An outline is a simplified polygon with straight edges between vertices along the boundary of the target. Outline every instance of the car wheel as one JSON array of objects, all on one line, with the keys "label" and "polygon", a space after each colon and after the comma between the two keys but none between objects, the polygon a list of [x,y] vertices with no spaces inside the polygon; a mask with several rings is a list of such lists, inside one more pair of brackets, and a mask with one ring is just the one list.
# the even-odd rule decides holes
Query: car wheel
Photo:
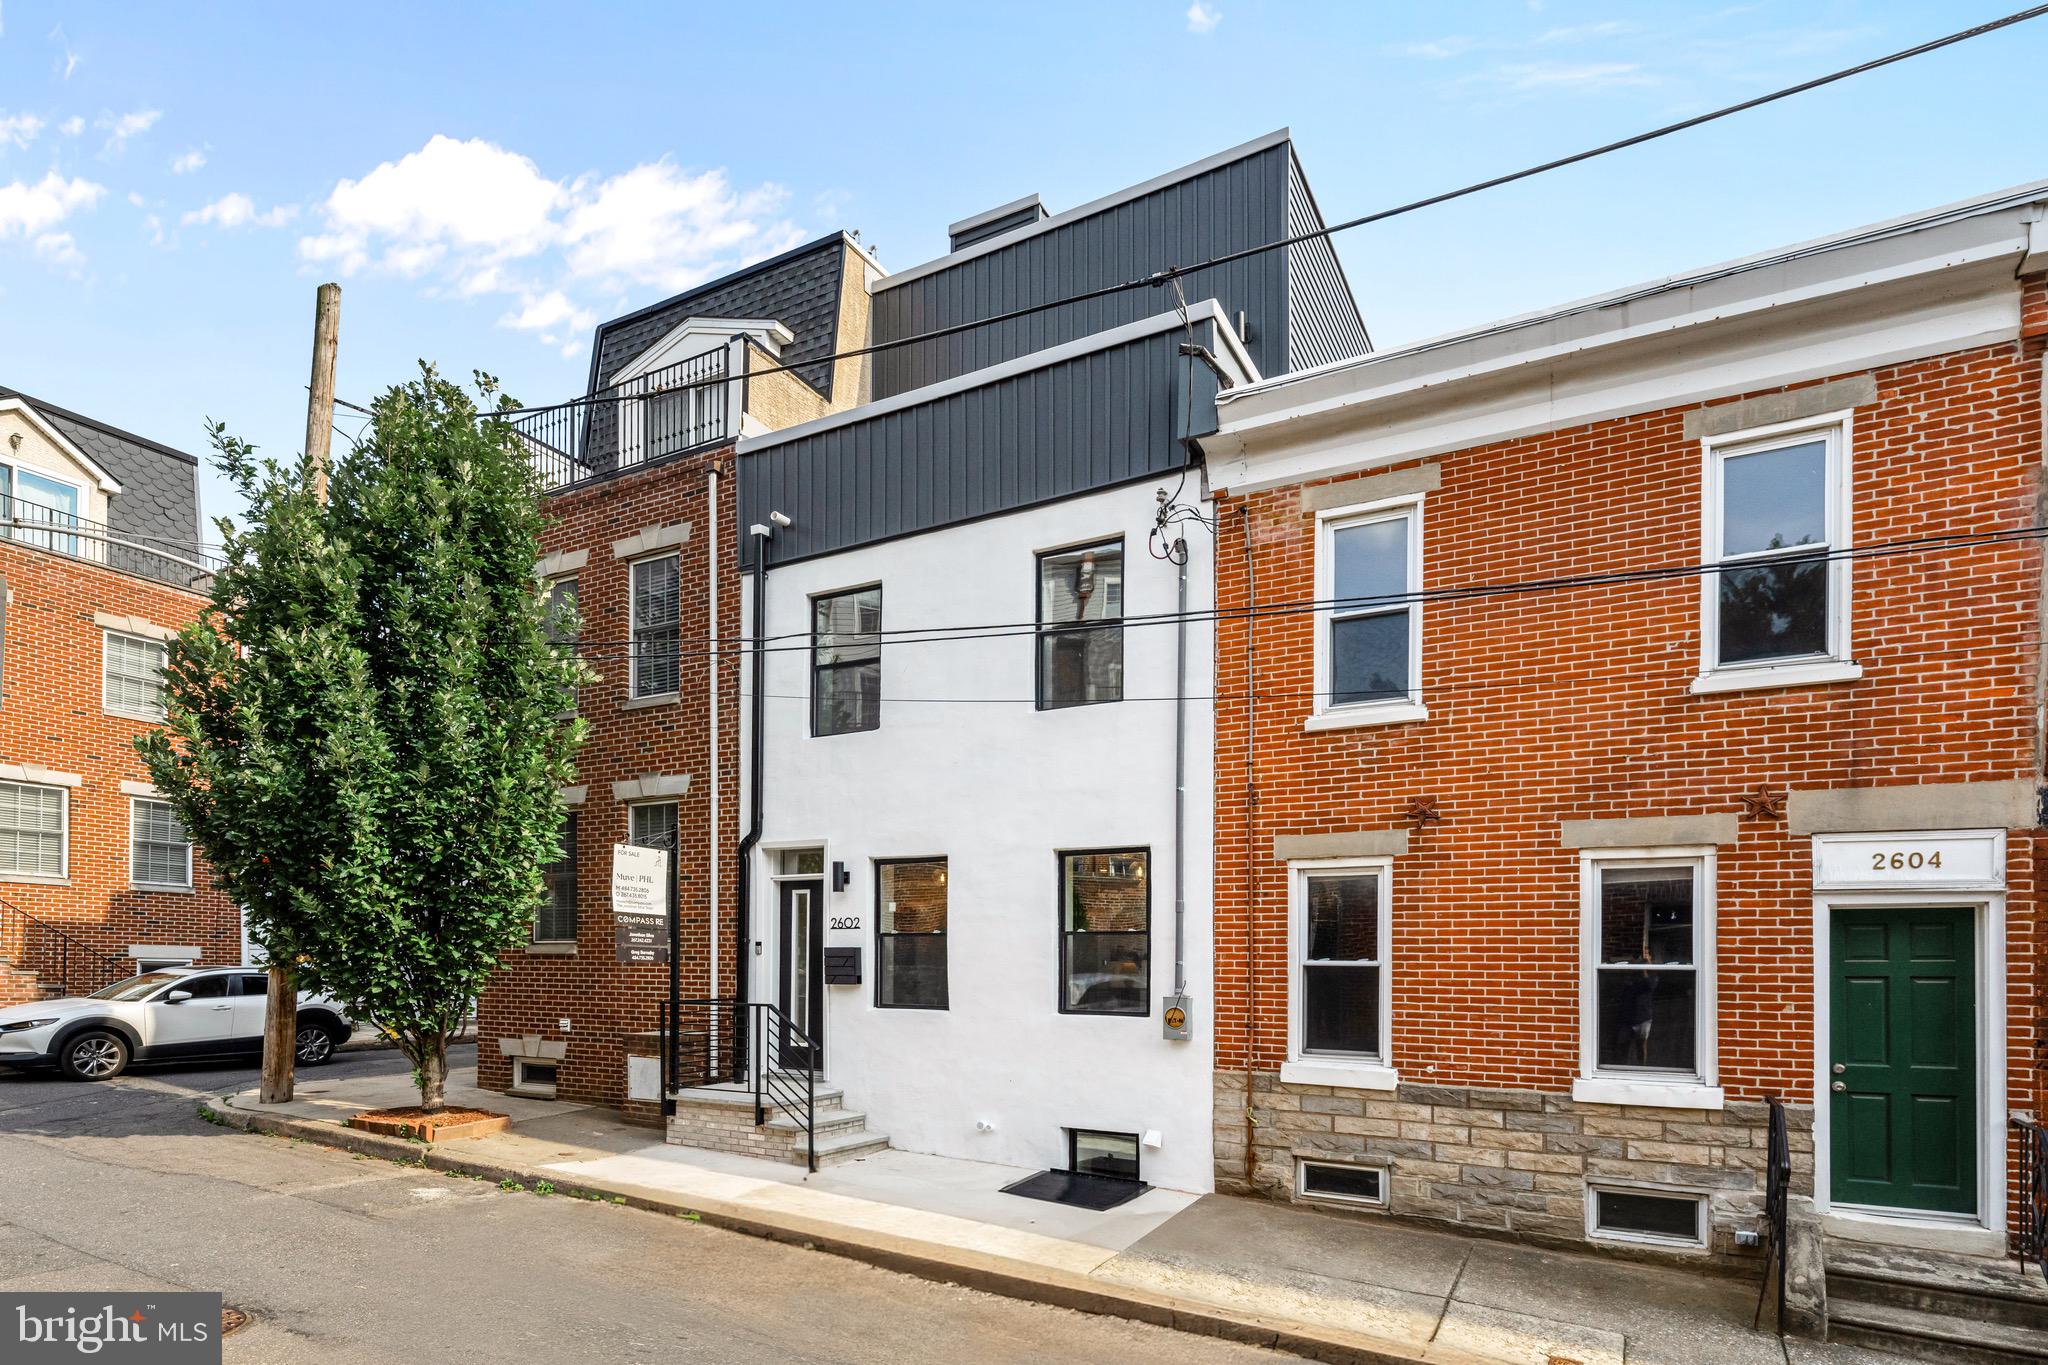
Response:
[{"label": "car wheel", "polygon": [[335,1053],[337,1043],[334,1034],[325,1025],[309,1023],[300,1025],[297,1033],[295,1056],[299,1065],[316,1066],[330,1061]]},{"label": "car wheel", "polygon": [[65,1044],[60,1057],[62,1072],[72,1079],[83,1081],[101,1081],[117,1077],[127,1068],[130,1058],[130,1049],[125,1039],[114,1033],[94,1031],[78,1035]]}]

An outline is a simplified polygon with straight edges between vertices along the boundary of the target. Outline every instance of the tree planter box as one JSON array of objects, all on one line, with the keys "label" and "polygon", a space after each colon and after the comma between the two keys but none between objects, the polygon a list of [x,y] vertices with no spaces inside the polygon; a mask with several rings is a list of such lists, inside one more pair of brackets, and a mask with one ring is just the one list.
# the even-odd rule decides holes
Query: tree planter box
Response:
[{"label": "tree planter box", "polygon": [[349,1127],[382,1135],[432,1142],[481,1137],[508,1129],[511,1123],[509,1116],[480,1110],[451,1109],[435,1114],[424,1114],[416,1106],[363,1112],[346,1120]]}]

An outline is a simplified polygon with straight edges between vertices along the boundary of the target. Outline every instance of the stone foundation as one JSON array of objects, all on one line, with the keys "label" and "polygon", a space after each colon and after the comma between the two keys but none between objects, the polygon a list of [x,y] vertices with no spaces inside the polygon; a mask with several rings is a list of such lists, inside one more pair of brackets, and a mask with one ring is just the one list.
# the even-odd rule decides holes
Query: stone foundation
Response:
[{"label": "stone foundation", "polygon": [[[1608,1181],[1706,1196],[1709,1203],[1709,1250],[1716,1255],[1753,1254],[1736,1246],[1735,1233],[1760,1229],[1767,1159],[1767,1109],[1761,1102],[1731,1102],[1721,1112],[1580,1103],[1556,1093],[1412,1084],[1382,1092],[1282,1083],[1274,1073],[1252,1074],[1251,1174],[1246,1177],[1245,1076],[1218,1072],[1215,1084],[1215,1157],[1218,1189],[1296,1202],[1297,1163],[1302,1160],[1384,1167],[1387,1213],[1536,1239],[1585,1243],[1587,1186]],[[1813,1187],[1812,1110],[1807,1106],[1787,1106],[1794,1193],[1810,1195]]]}]

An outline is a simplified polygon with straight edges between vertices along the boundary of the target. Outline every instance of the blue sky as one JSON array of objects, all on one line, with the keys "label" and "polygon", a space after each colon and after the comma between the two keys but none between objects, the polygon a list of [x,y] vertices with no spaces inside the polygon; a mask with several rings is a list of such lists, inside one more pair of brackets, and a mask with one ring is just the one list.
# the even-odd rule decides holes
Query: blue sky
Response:
[{"label": "blue sky", "polygon": [[[78,7],[0,0],[0,381],[199,453],[207,416],[280,453],[300,443],[313,288],[328,277],[344,284],[339,392],[362,402],[428,357],[456,376],[484,368],[526,402],[558,401],[584,388],[591,324],[835,227],[857,228],[893,269],[942,253],[946,222],[1034,191],[1055,212],[1280,126],[1290,125],[1327,217],[1343,218],[1581,148],[1996,16],[2009,2],[1640,4],[1523,0],[1462,4],[1285,4],[1272,0],[1098,0],[1085,4],[352,6],[339,10],[200,4]],[[1657,144],[1342,236],[1339,246],[1380,347],[2048,175],[2037,93],[2048,59],[2047,19]],[[201,482],[208,515],[234,508],[211,470]]]}]

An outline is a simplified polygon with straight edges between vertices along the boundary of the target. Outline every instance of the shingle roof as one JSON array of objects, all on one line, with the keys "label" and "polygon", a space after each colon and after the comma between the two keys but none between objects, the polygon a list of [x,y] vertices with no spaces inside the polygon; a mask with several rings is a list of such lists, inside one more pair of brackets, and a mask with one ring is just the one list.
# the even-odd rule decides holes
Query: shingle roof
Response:
[{"label": "shingle roof", "polygon": [[182,544],[187,554],[199,537],[196,469],[198,457],[1,385],[0,399],[15,398],[25,402],[121,484],[122,492],[110,498],[109,525],[112,533]]}]

